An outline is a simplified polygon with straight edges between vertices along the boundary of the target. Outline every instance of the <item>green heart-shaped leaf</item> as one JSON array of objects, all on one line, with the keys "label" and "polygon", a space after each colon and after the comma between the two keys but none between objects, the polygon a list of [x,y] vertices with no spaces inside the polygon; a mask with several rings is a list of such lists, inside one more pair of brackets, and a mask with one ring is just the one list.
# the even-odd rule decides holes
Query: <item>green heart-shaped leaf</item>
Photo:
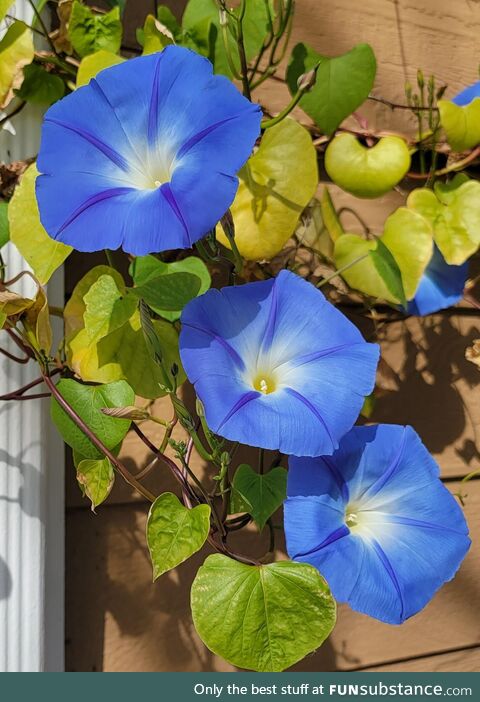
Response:
[{"label": "green heart-shaped leaf", "polygon": [[297,82],[299,77],[313,68],[319,63],[314,87],[301,98],[300,106],[315,122],[325,134],[331,135],[346,117],[352,114],[367,98],[372,88],[376,72],[376,62],[374,52],[368,44],[360,44],[341,56],[330,58],[323,56],[307,45],[300,43],[294,47],[287,70],[287,83],[292,96],[297,92]]},{"label": "green heart-shaped leaf", "polygon": [[94,460],[88,459],[80,460],[76,465],[76,474],[77,480],[83,493],[90,499],[92,511],[98,506],[103,503],[110,493],[114,483],[115,476],[113,467],[108,458]]},{"label": "green heart-shaped leaf", "polygon": [[[127,419],[119,419],[107,416],[101,412],[101,408],[131,406],[135,401],[135,395],[131,387],[124,381],[97,386],[90,386],[84,385],[72,379],[62,379],[57,385],[57,389],[63,397],[76,412],[89,428],[106,447],[111,450],[121,443],[130,427],[131,421]],[[67,444],[84,457],[90,459],[96,459],[105,457],[101,453],[67,414],[52,396],[51,403],[51,417],[58,430]]]},{"label": "green heart-shaped leaf", "polygon": [[445,131],[449,143],[453,149],[460,152],[474,147],[480,143],[480,98],[476,97],[468,105],[460,106],[452,102],[444,100],[439,100],[438,105],[441,123]]},{"label": "green heart-shaped leaf", "polygon": [[198,571],[191,590],[191,603],[193,619],[196,630],[207,647],[234,665],[258,671],[274,672],[284,670],[320,646],[331,632],[336,621],[336,605],[325,581],[316,569],[307,564],[288,561],[283,561],[260,566],[246,565],[219,554],[208,556],[202,567]]},{"label": "green heart-shaped leaf", "polygon": [[209,272],[202,260],[195,256],[191,256],[179,261],[165,263],[153,256],[149,255],[135,258],[130,267],[130,273],[137,287],[132,291],[138,296],[144,299],[151,309],[159,315],[172,322],[178,320],[184,307],[191,299],[206,292],[212,283]]},{"label": "green heart-shaped leaf", "polygon": [[281,467],[274,468],[265,474],[257,474],[250,465],[242,464],[237,468],[232,483],[231,513],[246,511],[251,515],[261,531],[269,517],[280,507],[286,498],[287,471]]},{"label": "green heart-shaped leaf", "polygon": [[411,160],[409,150],[405,141],[398,137],[392,136],[382,137],[373,147],[367,147],[360,143],[354,135],[349,133],[344,133],[335,137],[328,146],[325,155],[325,168],[332,181],[346,191],[358,197],[365,198],[376,198],[390,191],[405,176],[409,169]]},{"label": "green heart-shaped leaf", "polygon": [[154,581],[164,573],[178,566],[201,548],[207,539],[210,529],[210,506],[203,504],[190,509],[182,505],[176,496],[171,493],[164,493],[157,498],[150,508],[147,524],[147,540],[153,567]]},{"label": "green heart-shaped leaf", "polygon": [[25,171],[18,186],[16,187],[8,208],[8,215],[11,240],[31,267],[35,275],[41,284],[47,283],[51,276],[72,251],[72,247],[68,246],[49,237],[41,223],[35,193],[35,181],[38,174],[35,164],[31,164]]},{"label": "green heart-shaped leaf", "polygon": [[480,244],[480,182],[466,179],[461,173],[453,179],[448,185],[436,184],[434,192],[426,188],[417,189],[411,192],[407,200],[407,206],[423,216],[430,224],[433,230],[433,237],[447,263],[454,265],[462,265],[471,255],[477,251]]},{"label": "green heart-shaped leaf", "polygon": [[[250,260],[263,260],[272,258],[280,251],[293,233],[303,210],[313,196],[318,184],[318,172],[316,151],[308,131],[293,119],[287,118],[265,132],[258,149],[239,173],[240,183],[237,194],[231,209],[235,226],[235,241],[241,255]],[[229,246],[228,241],[223,232],[218,227],[216,236],[224,245]]]}]

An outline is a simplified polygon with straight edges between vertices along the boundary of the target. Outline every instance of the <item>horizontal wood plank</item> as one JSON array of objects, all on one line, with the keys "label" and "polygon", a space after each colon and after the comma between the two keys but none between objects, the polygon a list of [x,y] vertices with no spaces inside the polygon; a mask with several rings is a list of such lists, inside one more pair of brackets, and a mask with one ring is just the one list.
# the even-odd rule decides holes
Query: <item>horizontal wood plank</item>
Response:
[{"label": "horizontal wood plank", "polygon": [[480,648],[476,647],[469,649],[464,649],[434,656],[423,657],[386,665],[366,669],[365,672],[474,672],[480,672]]}]

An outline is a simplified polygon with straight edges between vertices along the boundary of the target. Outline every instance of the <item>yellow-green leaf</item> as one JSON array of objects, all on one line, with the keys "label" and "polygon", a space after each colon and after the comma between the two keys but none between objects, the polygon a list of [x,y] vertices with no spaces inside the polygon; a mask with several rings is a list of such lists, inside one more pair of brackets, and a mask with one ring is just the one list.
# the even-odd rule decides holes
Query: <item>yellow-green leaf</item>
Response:
[{"label": "yellow-green leaf", "polygon": [[92,511],[106,499],[110,493],[114,483],[115,476],[113,467],[108,458],[102,459],[84,459],[77,463],[76,471],[77,480],[84,494],[90,499]]},{"label": "yellow-green leaf", "polygon": [[448,264],[461,265],[474,253],[478,250],[480,243],[480,185],[478,181],[466,179],[464,175],[459,173],[448,185],[436,184],[434,192],[426,188],[417,189],[411,192],[407,200],[407,206],[427,219],[433,230],[433,237],[440,251]]},{"label": "yellow-green leaf", "polygon": [[381,240],[393,255],[400,269],[405,293],[407,300],[413,299],[421,278],[432,256],[433,250],[432,229],[428,222],[420,215],[404,207],[400,207],[391,215],[387,218],[384,228],[384,233]]},{"label": "yellow-green leaf", "polygon": [[401,301],[391,293],[370,256],[370,252],[375,251],[378,243],[374,240],[366,240],[355,234],[346,233],[338,238],[335,243],[334,261],[337,269],[343,269],[341,275],[350,287],[372,297],[381,299],[397,304]]},{"label": "yellow-green leaf", "polygon": [[451,101],[443,100],[438,100],[438,105],[441,123],[444,129],[449,143],[453,149],[460,152],[474,147],[480,143],[480,98],[476,97],[469,104],[462,106],[457,105]]},{"label": "yellow-green leaf", "polygon": [[325,155],[325,168],[332,181],[344,190],[360,198],[377,198],[390,191],[406,174],[410,167],[410,154],[407,144],[402,138],[394,136],[386,136],[382,138],[372,147],[365,146],[351,133],[342,133],[337,136],[329,143]]},{"label": "yellow-green leaf", "polygon": [[33,60],[34,50],[31,30],[22,22],[16,20],[8,29],[4,36],[0,41],[0,108],[5,107],[10,101],[14,95],[13,90],[20,87],[23,80],[23,67],[29,64]]},{"label": "yellow-green leaf", "polygon": [[15,0],[0,0],[0,21],[2,21],[7,13],[11,5],[13,5],[14,1]]},{"label": "yellow-green leaf", "polygon": [[147,540],[153,567],[154,581],[164,573],[178,566],[192,555],[201,549],[207,539],[210,529],[210,508],[207,504],[198,505],[189,509],[182,505],[177,497],[171,493],[164,493],[155,500],[150,509],[147,524]]},{"label": "yellow-green leaf", "polygon": [[19,184],[16,188],[9,205],[8,212],[10,235],[11,240],[31,267],[36,277],[41,284],[47,283],[53,273],[64,261],[72,250],[72,247],[68,246],[49,237],[41,223],[35,193],[35,181],[38,174],[35,164],[31,164],[24,173]]},{"label": "yellow-green leaf", "polygon": [[79,87],[85,85],[101,71],[114,65],[124,62],[125,59],[114,53],[103,49],[84,57],[81,61],[78,69],[76,85]]},{"label": "yellow-green leaf", "polygon": [[[275,126],[267,130],[258,149],[239,173],[240,183],[236,198],[231,208],[235,225],[235,241],[242,256],[250,260],[259,260],[270,259],[278,253],[293,234],[302,212],[314,194],[318,183],[317,155],[309,134],[306,129],[293,119],[287,118]],[[222,231],[218,231],[218,239],[228,247],[228,241]]]},{"label": "yellow-green leaf", "polygon": [[[136,298],[127,292],[122,278],[117,272],[105,266],[100,266],[88,272],[77,285],[65,309],[67,359],[72,369],[85,381],[106,383],[126,379],[137,395],[152,399],[164,395],[162,372],[152,359],[142,331]],[[157,319],[153,324],[158,337],[166,372],[171,376],[171,369],[174,364],[179,368],[176,378],[178,386],[186,380],[178,353],[178,333],[171,323]]]}]

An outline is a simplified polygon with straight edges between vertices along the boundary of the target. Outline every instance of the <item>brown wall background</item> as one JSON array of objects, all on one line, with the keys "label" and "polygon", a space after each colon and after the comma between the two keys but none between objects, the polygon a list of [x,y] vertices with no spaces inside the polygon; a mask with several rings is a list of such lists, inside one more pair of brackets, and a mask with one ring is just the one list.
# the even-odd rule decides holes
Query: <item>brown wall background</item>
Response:
[{"label": "brown wall background", "polygon": [[[296,670],[472,671],[480,669],[480,481],[461,482],[463,477],[479,467],[480,400],[478,390],[480,372],[464,358],[465,347],[480,336],[478,311],[463,308],[422,319],[390,324],[381,332],[382,354],[386,361],[378,377],[382,392],[371,420],[413,424],[439,462],[445,481],[454,494],[462,493],[474,545],[454,582],[447,584],[422,613],[400,627],[387,626],[340,606],[337,628],[322,649],[295,666]],[[67,617],[66,650],[67,671],[227,671],[235,668],[207,651],[194,632],[189,609],[189,588],[205,551],[153,584],[144,533],[147,506],[118,481],[108,502],[93,515],[76,487],[72,468],[67,479]],[[480,22],[480,0],[362,0],[297,0],[297,12],[291,46],[301,39],[327,55],[341,54],[359,42],[368,41],[377,53],[378,69],[375,94],[402,103],[404,80],[415,80],[417,66],[449,85],[447,97],[478,78]],[[394,193],[368,204],[332,189],[337,205],[348,204],[366,217],[374,230],[380,231],[386,216],[402,202],[402,194]],[[361,110],[372,125],[405,129],[405,116],[373,102]],[[274,112],[284,107],[289,96],[281,81],[271,81],[260,90],[258,98]],[[126,17],[128,45],[134,43],[134,29],[155,4],[144,0],[128,0]],[[134,437],[127,437],[122,455],[135,471],[141,469],[150,458]],[[157,472],[155,489],[174,489],[167,476]],[[66,285],[71,288],[78,271],[78,259],[70,262]],[[167,2],[178,14],[185,2]],[[299,110],[297,117],[307,119]]]}]

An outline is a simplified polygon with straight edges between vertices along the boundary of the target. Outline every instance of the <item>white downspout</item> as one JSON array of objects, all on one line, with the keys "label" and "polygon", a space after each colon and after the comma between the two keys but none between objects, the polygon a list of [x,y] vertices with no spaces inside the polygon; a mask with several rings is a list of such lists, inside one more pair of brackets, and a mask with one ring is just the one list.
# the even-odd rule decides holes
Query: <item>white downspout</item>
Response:
[{"label": "white downspout", "polygon": [[[50,424],[48,399],[20,402],[0,402],[0,672],[62,671],[64,664],[64,446]],[[27,106],[13,121],[16,136],[0,131],[0,161],[7,162],[35,155],[38,149],[41,118],[40,112]],[[38,370],[33,362],[21,366],[0,354],[0,395],[18,388],[39,376]],[[1,250],[7,266],[7,276],[11,277],[28,266],[11,243]],[[48,298],[52,304],[63,305],[63,274],[60,270],[48,285]],[[18,0],[13,9],[16,17],[29,23],[32,18],[31,6],[24,0]],[[10,344],[6,334],[0,331],[0,345],[17,355],[21,355],[20,350]],[[32,294],[31,282],[26,279],[15,288],[27,294]]]}]

